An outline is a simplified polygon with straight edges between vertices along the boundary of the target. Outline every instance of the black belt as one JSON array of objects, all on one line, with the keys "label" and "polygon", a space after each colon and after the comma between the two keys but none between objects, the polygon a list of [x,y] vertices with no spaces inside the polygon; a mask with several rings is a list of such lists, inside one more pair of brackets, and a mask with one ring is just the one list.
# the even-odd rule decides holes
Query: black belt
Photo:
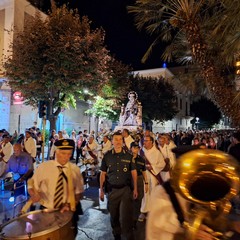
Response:
[{"label": "black belt", "polygon": [[124,184],[120,185],[112,185],[111,183],[111,188],[116,189],[120,189],[125,187],[128,186]]}]

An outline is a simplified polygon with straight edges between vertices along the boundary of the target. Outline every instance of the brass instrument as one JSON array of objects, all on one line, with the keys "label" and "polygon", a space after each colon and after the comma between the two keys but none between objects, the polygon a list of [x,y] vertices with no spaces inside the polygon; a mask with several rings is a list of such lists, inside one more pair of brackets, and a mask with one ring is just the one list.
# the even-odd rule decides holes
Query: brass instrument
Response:
[{"label": "brass instrument", "polygon": [[208,149],[200,149],[185,153],[178,159],[173,171],[171,183],[175,191],[181,194],[186,199],[195,204],[195,206],[190,214],[187,226],[188,230],[188,239],[194,240],[197,231],[202,223],[205,224],[216,232],[216,235],[222,235],[222,232],[227,231],[227,219],[226,217],[231,208],[230,199],[238,194],[240,183],[239,166],[237,161],[231,156],[221,151]]}]

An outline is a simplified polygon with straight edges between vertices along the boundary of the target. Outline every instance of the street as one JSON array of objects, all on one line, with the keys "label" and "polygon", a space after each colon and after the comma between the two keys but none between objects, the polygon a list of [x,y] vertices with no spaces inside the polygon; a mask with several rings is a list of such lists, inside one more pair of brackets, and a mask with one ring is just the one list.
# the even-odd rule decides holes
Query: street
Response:
[{"label": "street", "polygon": [[[114,240],[110,224],[110,217],[108,212],[106,208],[107,206],[105,200],[103,203],[99,201],[98,194],[98,187],[97,183],[95,179],[90,181],[85,191],[83,200],[81,201],[84,214],[80,218],[78,225],[78,234],[76,240]],[[140,240],[145,240],[145,223],[137,222],[137,228],[135,231],[135,239]]]},{"label": "street", "polygon": [[[75,240],[114,240],[110,224],[110,218],[109,214],[107,210],[107,201],[101,202],[98,197],[99,191],[98,184],[95,176],[85,185],[85,190],[83,200],[81,200],[82,207],[83,211],[83,215],[81,215],[78,224],[78,234]],[[13,209],[13,202],[9,201],[11,194],[11,190],[5,187],[5,190],[0,192],[0,223],[3,224],[12,219],[14,214]],[[136,239],[139,240],[145,240],[145,223],[141,223],[139,222],[135,231]],[[26,233],[22,233],[23,235]]]}]

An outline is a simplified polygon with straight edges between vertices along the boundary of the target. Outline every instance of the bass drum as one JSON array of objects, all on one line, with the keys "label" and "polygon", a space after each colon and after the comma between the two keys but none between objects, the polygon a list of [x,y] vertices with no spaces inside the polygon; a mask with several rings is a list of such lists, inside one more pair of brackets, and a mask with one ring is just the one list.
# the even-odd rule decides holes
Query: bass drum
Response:
[{"label": "bass drum", "polygon": [[72,212],[67,212],[61,213],[58,211],[41,210],[30,212],[12,220],[1,226],[1,230],[0,239],[7,240],[13,240],[17,239],[28,240],[64,240],[62,239],[74,240],[75,238],[74,230],[72,222],[72,218],[73,214]]}]

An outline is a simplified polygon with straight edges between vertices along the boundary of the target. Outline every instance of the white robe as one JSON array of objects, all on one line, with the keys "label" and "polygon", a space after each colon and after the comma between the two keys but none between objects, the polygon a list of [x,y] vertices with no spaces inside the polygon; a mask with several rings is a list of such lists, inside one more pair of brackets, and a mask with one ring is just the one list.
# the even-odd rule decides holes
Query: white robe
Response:
[{"label": "white robe", "polygon": [[[159,172],[163,171],[162,170],[165,166],[166,165],[163,157],[159,150],[154,146],[152,148],[148,150],[144,148],[143,149],[145,156],[149,162],[150,162],[153,169],[153,172],[156,176]],[[141,207],[141,211],[142,213],[146,213],[150,211],[150,207],[149,198],[151,194],[155,187],[156,186],[159,184],[156,178],[147,170],[146,172],[148,181],[148,192],[146,193],[144,193],[144,198],[143,196]]]},{"label": "white robe", "polygon": [[[150,197],[149,204],[151,204],[151,210],[148,214],[146,226],[146,240],[173,240],[176,233],[183,233],[184,229],[181,227],[180,223],[177,218],[177,215],[173,207],[170,199],[164,188],[160,185],[155,187],[153,192]],[[186,211],[186,202],[182,197],[177,196],[180,204],[184,211]]]}]

